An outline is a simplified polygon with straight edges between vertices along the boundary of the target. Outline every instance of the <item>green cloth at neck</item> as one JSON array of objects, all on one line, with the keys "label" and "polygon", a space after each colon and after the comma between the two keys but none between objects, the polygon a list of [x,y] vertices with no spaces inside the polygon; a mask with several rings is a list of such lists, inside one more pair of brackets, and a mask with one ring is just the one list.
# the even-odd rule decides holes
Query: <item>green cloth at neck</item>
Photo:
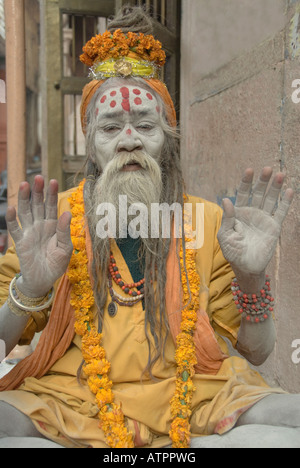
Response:
[{"label": "green cloth at neck", "polygon": [[116,241],[119,248],[129,269],[134,282],[138,282],[144,278],[144,258],[141,263],[138,257],[138,253],[140,246],[140,239],[134,239],[129,236],[127,238],[121,239],[117,239]]}]

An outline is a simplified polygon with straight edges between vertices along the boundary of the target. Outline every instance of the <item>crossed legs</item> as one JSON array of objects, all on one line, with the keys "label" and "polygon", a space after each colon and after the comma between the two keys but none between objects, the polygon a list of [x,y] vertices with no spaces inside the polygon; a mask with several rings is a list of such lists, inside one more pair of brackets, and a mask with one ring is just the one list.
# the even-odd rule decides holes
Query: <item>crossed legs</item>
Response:
[{"label": "crossed legs", "polygon": [[239,418],[235,428],[221,436],[215,435],[192,439],[191,448],[300,448],[300,395],[286,394],[275,394],[266,397],[256,404]]},{"label": "crossed legs", "polygon": [[300,431],[300,395],[296,394],[274,394],[266,397],[257,403],[240,417],[237,423],[236,427],[244,425],[257,424],[289,428],[298,428]]},{"label": "crossed legs", "polygon": [[[210,436],[202,438],[197,438],[192,441],[192,447],[207,447],[238,446],[242,447],[244,442],[251,446],[251,437],[255,446],[258,442],[263,448],[264,444],[264,436],[266,445],[281,446],[288,446],[300,448],[300,395],[284,394],[275,394],[266,397],[256,404],[239,418],[236,427],[228,433],[222,436]],[[0,401],[0,438],[15,437],[26,437],[43,438],[43,436],[38,432],[30,419],[25,415],[7,403]]]},{"label": "crossed legs", "polygon": [[30,418],[25,415],[10,405],[5,402],[0,401],[0,438],[9,437],[28,437],[43,438],[43,436],[39,433],[30,419]]}]

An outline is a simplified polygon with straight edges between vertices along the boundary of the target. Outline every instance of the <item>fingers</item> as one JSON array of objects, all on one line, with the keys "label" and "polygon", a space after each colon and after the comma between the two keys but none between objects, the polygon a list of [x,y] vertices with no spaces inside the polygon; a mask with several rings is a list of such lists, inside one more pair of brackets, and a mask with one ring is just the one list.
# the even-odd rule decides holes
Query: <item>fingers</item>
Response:
[{"label": "fingers", "polygon": [[272,215],[278,203],[279,197],[283,186],[284,180],[284,174],[280,173],[275,176],[271,185],[268,191],[267,192],[264,200],[262,206],[263,211],[267,213],[268,214]]},{"label": "fingers", "polygon": [[17,220],[15,208],[11,207],[8,207],[6,215],[6,220],[7,228],[15,244],[22,239],[22,231]]},{"label": "fingers", "polygon": [[30,187],[28,183],[23,181],[20,185],[19,189],[18,198],[18,217],[22,226],[24,230],[32,225],[33,221],[32,213],[31,209],[30,200]]},{"label": "fingers", "polygon": [[[271,185],[269,185],[273,172],[271,168],[264,168],[258,181],[253,191],[252,202],[252,207],[262,209],[267,214],[272,215],[277,206],[284,182],[285,178],[283,173],[276,174]],[[281,219],[284,220],[287,214],[293,199],[293,191],[289,188],[282,202],[282,205],[278,213],[274,218],[277,220]]]},{"label": "fingers", "polygon": [[247,206],[248,206],[249,200],[250,195],[252,190],[252,186],[254,174],[254,171],[251,169],[247,169],[245,172],[244,176],[240,185],[237,192],[236,203],[236,207]]},{"label": "fingers", "polygon": [[[283,173],[278,173],[274,178],[271,185],[270,184],[273,172],[272,167],[265,167],[262,171],[258,180],[253,189],[252,195],[251,193],[253,178],[253,169],[248,169],[246,170],[240,186],[237,192],[237,197],[235,206],[238,207],[249,206],[250,197],[252,198],[251,205],[253,208],[262,209],[266,214],[273,215],[278,203],[279,198],[281,193],[285,177]],[[278,214],[278,219],[285,218],[289,207],[292,201],[290,192],[289,191],[287,197],[284,202],[280,212]]]},{"label": "fingers", "polygon": [[57,246],[62,249],[69,251],[67,252],[72,252],[72,245],[70,232],[71,214],[72,213],[66,212],[61,215],[61,216],[58,221],[57,226],[56,232],[57,236]]},{"label": "fingers", "polygon": [[30,185],[26,182],[21,182],[18,195],[18,216],[20,220],[23,230],[24,230],[32,226],[33,222],[36,221],[43,220],[45,216],[44,201],[44,180],[42,176],[36,176],[34,180],[34,184],[31,192]]},{"label": "fingers", "polygon": [[255,186],[253,190],[252,199],[252,207],[257,208],[261,208],[262,206],[266,191],[270,181],[273,172],[272,168],[268,167],[267,167],[262,170],[260,177]]},{"label": "fingers", "polygon": [[58,182],[55,180],[51,180],[48,187],[46,200],[45,207],[46,219],[51,220],[57,220],[57,213],[58,191]]},{"label": "fingers", "polygon": [[33,219],[33,221],[39,221],[44,220],[45,216],[44,195],[44,180],[42,176],[36,176],[34,180],[34,184],[32,189],[31,198],[31,207]]},{"label": "fingers", "polygon": [[57,220],[58,184],[56,180],[51,180],[48,187],[46,199],[46,203],[44,200],[44,180],[42,176],[35,176],[32,192],[27,182],[22,182],[20,185],[18,199],[18,216],[23,229],[25,229],[32,226],[33,222],[38,221],[43,221],[44,219],[51,220]]},{"label": "fingers", "polygon": [[235,209],[230,199],[226,198],[224,199],[223,200],[223,206],[224,212],[222,221],[222,225],[221,227],[222,231],[229,231],[233,229],[234,229],[236,219],[235,216]]},{"label": "fingers", "polygon": [[287,189],[282,200],[279,205],[275,213],[274,218],[281,226],[287,215],[292,202],[294,197],[294,193],[292,189]]}]

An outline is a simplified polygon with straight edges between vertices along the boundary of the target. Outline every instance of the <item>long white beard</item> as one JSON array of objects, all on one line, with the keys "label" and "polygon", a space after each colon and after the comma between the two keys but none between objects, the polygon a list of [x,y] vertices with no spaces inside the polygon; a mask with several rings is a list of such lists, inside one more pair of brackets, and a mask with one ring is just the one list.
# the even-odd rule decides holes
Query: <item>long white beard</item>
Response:
[{"label": "long white beard", "polygon": [[[130,153],[126,152],[120,153],[111,160],[104,169],[103,173],[96,182],[94,193],[93,208],[93,218],[97,224],[99,220],[97,209],[99,214],[99,206],[103,207],[108,204],[112,205],[115,209],[115,230],[116,237],[127,237],[128,226],[134,215],[130,215],[130,207],[142,205],[143,211],[140,218],[147,224],[146,230],[150,229],[151,219],[151,208],[152,204],[160,202],[162,193],[162,178],[161,169],[158,163],[146,153],[139,151]],[[122,171],[122,168],[129,163],[135,163],[140,165],[141,169],[137,171]],[[140,224],[144,224],[142,220]],[[128,212],[124,213],[125,209]]]}]

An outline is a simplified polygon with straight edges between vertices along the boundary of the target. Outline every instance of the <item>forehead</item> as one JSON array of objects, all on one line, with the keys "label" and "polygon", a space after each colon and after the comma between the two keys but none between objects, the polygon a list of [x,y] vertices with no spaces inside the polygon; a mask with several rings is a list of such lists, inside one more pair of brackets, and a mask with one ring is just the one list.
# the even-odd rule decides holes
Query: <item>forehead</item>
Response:
[{"label": "forehead", "polygon": [[126,113],[142,111],[154,112],[159,113],[160,109],[156,98],[152,92],[141,87],[129,85],[129,86],[124,85],[122,86],[114,86],[109,88],[97,99],[96,106],[96,113],[100,118],[103,114],[107,115],[115,113],[116,111]]}]

